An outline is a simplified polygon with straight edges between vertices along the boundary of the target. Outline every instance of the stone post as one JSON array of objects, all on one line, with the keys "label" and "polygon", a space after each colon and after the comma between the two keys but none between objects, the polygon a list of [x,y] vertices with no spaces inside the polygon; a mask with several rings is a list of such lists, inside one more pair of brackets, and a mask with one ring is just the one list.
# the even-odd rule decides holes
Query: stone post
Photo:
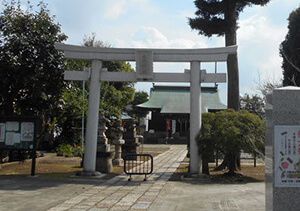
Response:
[{"label": "stone post", "polygon": [[198,174],[200,173],[201,165],[201,160],[199,154],[198,147],[197,143],[195,139],[201,127],[201,94],[200,73],[201,75],[200,66],[200,62],[191,62],[191,67],[190,76],[191,78],[190,93],[190,148],[189,146],[190,152],[190,173],[194,174]]},{"label": "stone post", "polygon": [[[266,150],[267,156],[267,169],[271,167],[272,171],[272,177],[266,170],[267,181],[266,200],[266,210],[281,211],[285,210],[294,211],[298,211],[300,208],[300,199],[299,201],[300,193],[300,142],[300,108],[299,104],[300,100],[300,87],[283,87],[283,88],[274,89],[272,99],[269,100],[273,106],[272,114],[267,112],[268,125]],[[272,159],[273,165],[268,165],[268,159]],[[273,148],[269,146],[269,140],[272,140],[272,144]],[[268,156],[271,149],[273,157]]]}]

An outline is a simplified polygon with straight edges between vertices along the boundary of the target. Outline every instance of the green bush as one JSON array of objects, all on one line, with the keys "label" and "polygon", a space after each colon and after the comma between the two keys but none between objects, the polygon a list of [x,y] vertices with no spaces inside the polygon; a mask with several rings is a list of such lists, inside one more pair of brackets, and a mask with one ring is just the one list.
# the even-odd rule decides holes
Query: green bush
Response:
[{"label": "green bush", "polygon": [[73,146],[69,144],[61,144],[56,148],[57,156],[74,157],[82,157],[83,155],[83,149],[80,145],[74,146]]},{"label": "green bush", "polygon": [[73,147],[73,156],[76,157],[83,157],[83,149],[80,145],[76,145],[78,146]]},{"label": "green bush", "polygon": [[74,151],[73,146],[72,146],[69,144],[62,144],[58,146],[56,150],[57,154],[57,156],[73,157],[73,153]]},{"label": "green bush", "polygon": [[[265,121],[258,116],[247,111],[241,111],[237,112],[232,110],[226,110],[220,112],[203,114],[202,127],[199,133],[197,140],[199,148],[199,152],[202,156],[203,165],[207,171],[202,173],[208,173],[208,162],[211,157],[216,151],[220,152],[224,155],[230,156],[230,161],[235,161],[241,150],[250,153],[264,154],[265,128]],[[232,162],[229,162],[227,167],[231,173],[236,169]]]}]

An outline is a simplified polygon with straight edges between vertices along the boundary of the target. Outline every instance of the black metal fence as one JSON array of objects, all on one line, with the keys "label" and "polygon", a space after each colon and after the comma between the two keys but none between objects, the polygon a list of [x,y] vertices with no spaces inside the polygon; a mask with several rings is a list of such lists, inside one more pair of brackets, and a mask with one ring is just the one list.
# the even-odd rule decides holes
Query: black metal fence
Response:
[{"label": "black metal fence", "polygon": [[153,171],[153,156],[149,154],[126,154],[124,160],[124,172],[128,175],[131,177],[128,179],[128,181],[131,181],[132,178],[131,178],[132,175],[145,175],[144,181],[148,180],[147,179],[147,175],[151,174]]}]

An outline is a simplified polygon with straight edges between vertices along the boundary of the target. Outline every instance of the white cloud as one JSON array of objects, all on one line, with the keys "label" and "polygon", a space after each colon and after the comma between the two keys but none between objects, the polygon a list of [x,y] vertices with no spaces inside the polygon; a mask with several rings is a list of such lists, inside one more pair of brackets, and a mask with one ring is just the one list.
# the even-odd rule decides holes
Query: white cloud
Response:
[{"label": "white cloud", "polygon": [[128,8],[127,5],[127,1],[125,0],[116,0],[114,1],[110,1],[110,4],[108,4],[104,14],[106,18],[111,19],[115,19],[119,18],[122,14],[125,14]]},{"label": "white cloud", "polygon": [[277,55],[278,53],[276,54],[271,54],[265,61],[265,62],[260,64],[259,67],[259,73],[262,80],[264,80],[279,81],[282,77],[282,72],[281,65],[282,59]]},{"label": "white cloud", "polygon": [[[254,15],[246,19],[240,21],[240,28],[238,32],[239,53],[240,63],[243,68],[240,70],[242,78],[247,78],[247,80],[252,79],[252,82],[256,81],[259,77],[263,81],[270,80],[274,81],[279,80],[282,76],[281,63],[282,59],[279,55],[279,45],[284,39],[287,30],[285,26],[275,25],[270,22],[265,16]],[[249,77],[250,74],[253,77]],[[243,86],[242,82],[240,86]]]},{"label": "white cloud", "polygon": [[[285,7],[286,5],[290,5],[294,6],[295,4],[299,4],[299,1],[297,0],[285,0],[284,3]],[[283,5],[282,0],[273,0],[275,4],[276,3],[277,3],[282,5],[282,3]]]},{"label": "white cloud", "polygon": [[[238,31],[239,43],[242,43],[247,45],[247,43],[269,44],[272,43],[277,42],[282,40],[282,38],[286,32],[286,30],[280,26],[276,26],[271,24],[266,17],[262,16],[257,16],[255,15],[240,21],[240,28]],[[265,43],[265,41],[269,42]]]},{"label": "white cloud", "polygon": [[154,6],[148,1],[150,0],[115,0],[113,1],[109,0],[105,0],[107,1],[103,4],[105,8],[104,7],[105,14],[104,12],[104,17],[112,20],[117,19],[121,17],[127,13],[128,11],[133,12],[137,11],[141,11],[149,13],[149,12],[153,11]]},{"label": "white cloud", "polygon": [[199,40],[188,39],[188,38],[183,37],[173,38],[169,38],[156,28],[154,27],[142,27],[132,35],[132,37],[131,46],[134,47],[143,48],[147,47],[152,48],[202,48],[207,47],[206,43],[204,42],[199,42]]}]

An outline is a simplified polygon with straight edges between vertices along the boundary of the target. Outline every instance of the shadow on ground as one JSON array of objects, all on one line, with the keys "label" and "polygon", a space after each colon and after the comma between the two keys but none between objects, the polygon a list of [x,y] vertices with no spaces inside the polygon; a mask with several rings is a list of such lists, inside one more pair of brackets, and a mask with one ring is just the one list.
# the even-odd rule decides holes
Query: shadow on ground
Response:
[{"label": "shadow on ground", "polygon": [[224,174],[212,175],[208,175],[194,176],[187,173],[177,172],[175,172],[170,179],[170,181],[174,181],[181,182],[197,184],[243,184],[260,182],[264,182],[264,180],[258,179],[241,174],[237,173],[236,175],[232,176],[231,176]]}]

